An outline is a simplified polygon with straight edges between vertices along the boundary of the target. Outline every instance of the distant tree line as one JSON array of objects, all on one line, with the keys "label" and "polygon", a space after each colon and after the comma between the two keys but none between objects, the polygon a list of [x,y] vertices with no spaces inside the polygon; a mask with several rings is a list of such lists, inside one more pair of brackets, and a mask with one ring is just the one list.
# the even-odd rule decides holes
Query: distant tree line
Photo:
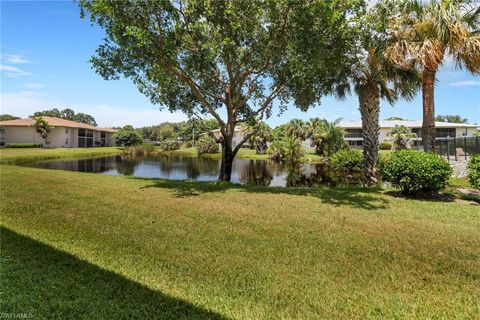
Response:
[{"label": "distant tree line", "polygon": [[191,120],[174,123],[175,122],[166,122],[158,125],[139,128],[139,130],[144,140],[155,141],[163,141],[169,139],[177,139],[179,138],[185,141],[189,140],[198,139],[198,134],[214,130],[219,128],[218,122],[214,119],[191,119]]},{"label": "distant tree line", "polygon": [[435,121],[441,122],[460,123],[468,123],[468,119],[467,118],[463,118],[459,115],[439,115],[435,117]]},{"label": "distant tree line", "polygon": [[[60,110],[58,108],[54,108],[50,110],[38,111],[29,117],[31,118],[35,118],[44,116],[61,118],[64,119],[79,122],[88,124],[94,126],[98,126],[94,117],[88,114],[82,113],[75,113],[75,111],[71,109],[67,108]],[[0,114],[0,121],[6,121],[11,120],[20,119],[20,117],[8,114]]]},{"label": "distant tree line", "polygon": [[11,120],[20,119],[20,117],[18,117],[8,114],[0,114],[0,121],[6,121]]},{"label": "distant tree line", "polygon": [[97,126],[97,124],[94,117],[88,114],[82,113],[75,113],[75,111],[71,109],[67,108],[60,110],[56,108],[52,108],[54,109],[35,112],[31,117],[34,118],[44,116],[55,117],[73,121],[84,123],[94,126]]},{"label": "distant tree line", "polygon": [[[439,115],[435,117],[435,121],[440,122],[460,123],[468,123],[468,119],[467,118],[463,118],[459,115]],[[396,121],[409,120],[397,116],[393,116],[393,117],[386,118],[385,120],[390,121]]]}]

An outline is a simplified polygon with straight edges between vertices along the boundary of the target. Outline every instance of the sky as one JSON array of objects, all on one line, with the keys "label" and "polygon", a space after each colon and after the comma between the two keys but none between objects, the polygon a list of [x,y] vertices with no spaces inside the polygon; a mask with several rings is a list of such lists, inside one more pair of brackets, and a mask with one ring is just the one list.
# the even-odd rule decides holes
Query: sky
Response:
[{"label": "sky", "polygon": [[[69,1],[0,1],[0,19],[1,27],[0,48],[1,54],[0,113],[7,113],[22,117],[27,117],[37,111],[55,108],[70,108],[77,112],[84,112],[92,115],[100,126],[122,126],[130,123],[136,127],[154,125],[168,121],[182,121],[187,119],[183,113],[171,113],[167,110],[160,110],[161,106],[151,104],[149,100],[141,94],[129,79],[106,81],[95,73],[88,61],[105,36],[103,30],[96,26],[92,26],[89,21],[80,18],[78,5]],[[435,95],[436,115],[458,114],[467,119],[472,123],[480,123],[480,77],[471,75],[464,71],[455,69],[452,63],[447,62],[439,72]],[[270,125],[275,126],[294,118],[307,119],[314,117],[319,117],[331,120],[342,118],[346,121],[360,119],[357,96],[352,96],[341,102],[332,97],[324,97],[320,104],[306,112],[302,112],[292,106],[279,117],[276,112],[267,121]],[[422,120],[422,101],[420,92],[414,101],[399,100],[393,107],[384,101],[381,106],[381,119],[396,116],[412,120]]]}]

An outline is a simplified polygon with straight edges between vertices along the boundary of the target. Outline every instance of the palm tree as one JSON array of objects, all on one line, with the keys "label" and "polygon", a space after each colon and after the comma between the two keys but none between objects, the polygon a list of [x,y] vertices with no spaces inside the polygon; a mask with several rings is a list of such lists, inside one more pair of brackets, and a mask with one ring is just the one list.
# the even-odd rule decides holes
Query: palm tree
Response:
[{"label": "palm tree", "polygon": [[293,119],[285,125],[285,132],[287,136],[292,136],[302,141],[306,139],[308,135],[308,129],[307,124],[303,121],[299,119]]},{"label": "palm tree", "polygon": [[409,0],[403,9],[403,14],[393,26],[395,41],[386,51],[387,58],[398,66],[406,70],[416,68],[422,72],[423,117],[422,134],[422,142],[425,151],[435,151],[435,121],[434,88],[437,70],[441,66],[447,55],[453,57],[457,67],[466,69],[474,74],[480,74],[480,39],[479,35],[480,13],[480,7],[470,0],[431,0],[427,2],[416,0]]},{"label": "palm tree", "polygon": [[395,150],[399,150],[410,149],[412,141],[411,139],[416,137],[416,134],[412,133],[410,129],[402,125],[396,125],[388,135],[388,136],[392,142],[393,148]]},{"label": "palm tree", "polygon": [[267,149],[267,143],[272,141],[274,137],[272,130],[265,122],[260,122],[254,125],[245,124],[241,127],[240,131],[242,135],[246,136],[252,134],[248,140],[249,143],[255,147],[256,153],[260,154],[264,154]]},{"label": "palm tree", "polygon": [[392,105],[400,96],[412,100],[418,87],[418,77],[414,72],[410,72],[395,68],[385,60],[380,50],[375,48],[369,50],[367,56],[361,60],[353,67],[353,71],[350,78],[343,82],[339,81],[335,84],[334,91],[338,98],[343,99],[350,93],[352,87],[358,96],[359,102],[359,110],[361,114],[362,124],[364,175],[367,184],[374,184],[378,182],[378,175],[377,170],[379,143],[379,127],[380,100],[384,99]]},{"label": "palm tree", "polygon": [[331,123],[325,119],[313,118],[309,120],[308,129],[309,136],[312,140],[315,145],[315,152],[319,155],[324,155],[328,156],[345,147],[346,144],[344,139],[345,131],[339,125],[341,119],[337,119]]},{"label": "palm tree", "polygon": [[36,132],[44,139],[46,145],[50,144],[49,143],[48,137],[51,131],[52,127],[49,126],[48,122],[41,117],[36,117],[34,122],[32,126],[34,127]]},{"label": "palm tree", "polygon": [[384,57],[385,45],[389,39],[388,26],[390,20],[397,10],[397,2],[385,0],[378,3],[359,19],[358,24],[359,36],[358,51],[353,61],[350,75],[345,78],[335,79],[331,84],[330,90],[340,99],[344,99],[352,90],[357,94],[359,102],[359,110],[361,114],[362,124],[364,175],[366,184],[375,184],[378,180],[377,170],[379,143],[379,124],[380,100],[384,99],[392,105],[400,96],[408,100],[413,99],[419,85],[419,78],[415,70],[406,70],[397,68]]},{"label": "palm tree", "polygon": [[304,148],[302,147],[301,142],[300,140],[292,136],[291,137],[287,137],[284,141],[284,158],[287,162],[287,164],[292,165],[297,164],[300,160],[300,158],[304,156],[305,152]]}]

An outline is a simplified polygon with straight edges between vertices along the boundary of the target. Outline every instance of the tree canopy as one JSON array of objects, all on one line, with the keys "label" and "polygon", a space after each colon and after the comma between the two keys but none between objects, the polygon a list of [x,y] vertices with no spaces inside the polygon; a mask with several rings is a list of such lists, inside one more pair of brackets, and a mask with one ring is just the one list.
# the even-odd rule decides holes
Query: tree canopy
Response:
[{"label": "tree canopy", "polygon": [[435,117],[435,121],[442,122],[461,123],[468,123],[468,119],[467,118],[463,118],[459,115],[439,115]]},{"label": "tree canopy", "polygon": [[126,147],[138,145],[142,143],[143,141],[142,137],[139,131],[134,128],[134,127],[130,125],[126,125],[118,130],[114,135],[114,139],[115,139],[117,145],[126,146]]},{"label": "tree canopy", "polygon": [[387,118],[384,120],[389,121],[401,121],[408,120],[401,117],[395,116]]},{"label": "tree canopy", "polygon": [[97,24],[106,31],[106,41],[99,46],[91,61],[95,70],[105,79],[131,78],[141,92],[150,98],[151,102],[174,111],[180,110],[191,116],[211,115],[218,121],[222,137],[222,162],[227,164],[219,179],[230,180],[231,161],[243,142],[233,148],[232,141],[235,125],[244,122],[256,122],[272,114],[273,102],[277,101],[280,112],[286,109],[289,101],[293,99],[298,109],[305,110],[317,102],[326,91],[324,82],[349,69],[350,52],[354,49],[349,21],[352,13],[362,8],[364,0],[316,0],[300,1],[278,0],[248,1],[244,0],[230,1],[207,0],[203,1],[88,1],[80,0],[81,16],[89,15],[92,22]]},{"label": "tree canopy", "polygon": [[4,121],[11,120],[20,119],[20,117],[15,116],[8,114],[0,114],[0,121]]},{"label": "tree canopy", "polygon": [[93,116],[83,113],[76,113],[71,109],[67,108],[60,110],[57,108],[53,108],[53,109],[35,112],[31,117],[36,117],[47,116],[60,118],[73,121],[84,123],[94,126],[98,126]]}]

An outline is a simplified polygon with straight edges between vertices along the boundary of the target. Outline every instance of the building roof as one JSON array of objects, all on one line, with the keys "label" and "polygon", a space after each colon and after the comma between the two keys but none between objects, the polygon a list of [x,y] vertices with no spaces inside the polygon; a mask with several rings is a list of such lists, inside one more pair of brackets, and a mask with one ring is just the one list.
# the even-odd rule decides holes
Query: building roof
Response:
[{"label": "building roof", "polygon": [[[50,126],[55,127],[63,127],[84,129],[88,129],[98,131],[112,132],[113,134],[117,130],[110,128],[101,128],[97,127],[87,124],[69,120],[59,118],[55,117],[43,116],[42,117]],[[32,126],[36,120],[32,118],[28,118],[26,119],[19,119],[3,121],[0,121],[0,126]]]},{"label": "building roof", "polygon": [[[402,120],[396,120],[392,121],[379,121],[380,128],[392,128],[398,125],[402,125],[409,128],[422,128],[422,121]],[[435,126],[438,128],[476,128],[480,125],[461,123],[439,122],[435,122]],[[348,129],[359,129],[363,126],[361,121],[347,121],[340,123],[340,127]]]}]

